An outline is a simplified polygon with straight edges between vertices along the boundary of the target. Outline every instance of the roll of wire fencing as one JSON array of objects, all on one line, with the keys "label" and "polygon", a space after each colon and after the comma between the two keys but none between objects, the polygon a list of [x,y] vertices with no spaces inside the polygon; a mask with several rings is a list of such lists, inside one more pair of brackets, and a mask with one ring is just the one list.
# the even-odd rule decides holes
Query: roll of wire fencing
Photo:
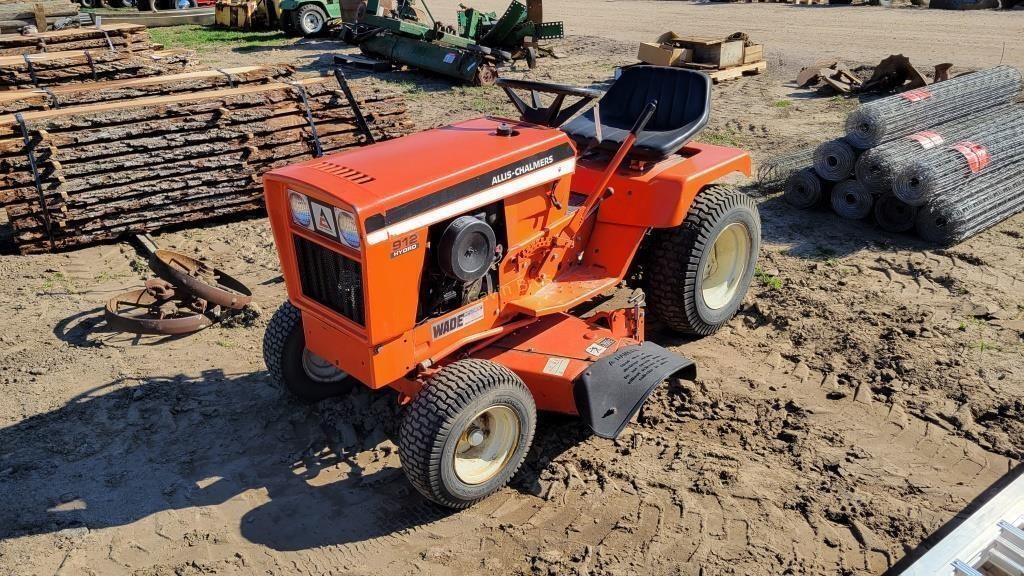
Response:
[{"label": "roll of wire fencing", "polygon": [[814,152],[813,163],[814,169],[821,178],[833,182],[839,182],[848,178],[853,174],[855,165],[860,152],[842,138],[826,141],[817,147]]},{"label": "roll of wire fencing", "polygon": [[997,118],[1012,120],[1024,119],[1024,106],[1003,105],[901,137],[865,151],[857,161],[855,168],[856,178],[874,194],[881,195],[892,191],[895,175],[912,162],[936,149],[955,142],[968,138],[977,133],[979,127]]},{"label": "roll of wire fencing", "polygon": [[959,140],[920,156],[902,168],[894,178],[893,191],[899,199],[911,205],[920,206],[946,195],[955,195],[969,182],[989,172],[999,172],[1004,167],[1024,159],[1024,114],[1017,112],[991,120],[977,127],[968,139]]},{"label": "roll of wire fencing", "polygon": [[796,149],[774,157],[758,166],[757,175],[758,188],[762,195],[784,188],[791,176],[811,165],[815,148],[813,145]]},{"label": "roll of wire fencing", "polygon": [[855,148],[867,149],[893,139],[961,118],[965,115],[1012,102],[1020,92],[1022,81],[1021,72],[1011,66],[998,66],[993,68],[963,75],[955,78],[866,103],[849,114],[846,121],[846,141]]},{"label": "roll of wire fencing", "polygon": [[952,189],[933,200],[930,204],[919,210],[915,224],[918,235],[929,241],[945,245],[955,244],[1008,219],[1024,210],[1024,160],[1018,160],[997,170],[987,171],[963,185]]},{"label": "roll of wire fencing", "polygon": [[792,174],[786,181],[784,186],[783,199],[792,206],[799,209],[809,209],[819,204],[826,191],[826,184],[822,181],[813,168],[808,167]]},{"label": "roll of wire fencing", "polygon": [[874,202],[874,196],[862,185],[855,179],[851,178],[836,184],[831,193],[831,204],[834,211],[843,218],[854,220],[860,220],[871,214]]},{"label": "roll of wire fencing", "polygon": [[874,206],[874,213],[875,221],[879,227],[888,232],[901,233],[913,230],[919,208],[901,201],[892,194],[888,193],[877,197]]}]

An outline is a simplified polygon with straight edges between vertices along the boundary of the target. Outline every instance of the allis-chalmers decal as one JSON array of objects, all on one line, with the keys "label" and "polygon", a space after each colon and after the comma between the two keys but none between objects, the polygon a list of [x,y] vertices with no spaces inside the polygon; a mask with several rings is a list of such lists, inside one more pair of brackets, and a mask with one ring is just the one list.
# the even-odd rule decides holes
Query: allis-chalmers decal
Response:
[{"label": "allis-chalmers decal", "polygon": [[445,336],[455,331],[471,325],[483,319],[484,317],[484,304],[480,303],[455,315],[435,323],[431,326],[432,338],[435,340]]},{"label": "allis-chalmers decal", "polygon": [[554,159],[554,155],[552,155],[521,165],[496,175],[492,179],[492,185],[496,185],[509,180],[513,178],[518,177],[553,163]]}]

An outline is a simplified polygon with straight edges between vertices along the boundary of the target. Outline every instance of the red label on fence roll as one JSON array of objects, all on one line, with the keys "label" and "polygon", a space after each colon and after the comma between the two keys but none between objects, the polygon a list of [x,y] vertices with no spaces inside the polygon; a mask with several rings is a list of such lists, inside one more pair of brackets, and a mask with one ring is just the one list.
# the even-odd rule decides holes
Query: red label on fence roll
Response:
[{"label": "red label on fence roll", "polygon": [[985,147],[976,143],[968,141],[963,141],[957,143],[952,146],[953,149],[961,153],[965,158],[972,173],[977,173],[988,165],[991,159],[990,155]]},{"label": "red label on fence roll", "polygon": [[902,93],[901,96],[905,99],[911,102],[916,102],[921,101],[927,99],[931,97],[931,92],[926,89],[920,89],[910,90]]},{"label": "red label on fence roll", "polygon": [[931,149],[943,144],[944,140],[941,135],[933,131],[923,131],[907,136],[908,139],[918,142],[924,150]]}]

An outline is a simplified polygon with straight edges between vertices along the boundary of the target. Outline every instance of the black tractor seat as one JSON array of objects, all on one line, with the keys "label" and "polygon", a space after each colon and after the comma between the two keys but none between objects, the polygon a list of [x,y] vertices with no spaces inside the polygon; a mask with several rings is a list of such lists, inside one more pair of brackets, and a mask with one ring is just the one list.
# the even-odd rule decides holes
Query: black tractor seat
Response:
[{"label": "black tractor seat", "polygon": [[597,105],[601,128],[600,143],[595,123],[594,107],[561,127],[583,150],[597,149],[612,152],[617,150],[650,100],[657,100],[657,107],[653,117],[644,130],[640,132],[628,158],[647,161],[659,161],[677,152],[707,124],[710,113],[711,79],[704,74],[683,68],[641,65],[625,68]]}]

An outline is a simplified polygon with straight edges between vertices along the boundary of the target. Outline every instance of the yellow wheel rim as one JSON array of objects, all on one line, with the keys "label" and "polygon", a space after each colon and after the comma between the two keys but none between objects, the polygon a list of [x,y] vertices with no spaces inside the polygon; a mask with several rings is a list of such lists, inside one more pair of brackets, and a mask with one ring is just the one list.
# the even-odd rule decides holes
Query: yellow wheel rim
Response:
[{"label": "yellow wheel rim", "polygon": [[728,225],[716,237],[704,265],[702,273],[701,291],[705,305],[712,310],[722,309],[730,303],[737,292],[750,260],[750,236],[744,224],[737,222]]},{"label": "yellow wheel rim", "polygon": [[467,485],[476,485],[484,483],[495,477],[508,463],[517,447],[521,426],[518,416],[511,408],[504,406],[492,406],[477,414],[461,432],[455,448],[454,461],[454,470],[457,477]]}]

